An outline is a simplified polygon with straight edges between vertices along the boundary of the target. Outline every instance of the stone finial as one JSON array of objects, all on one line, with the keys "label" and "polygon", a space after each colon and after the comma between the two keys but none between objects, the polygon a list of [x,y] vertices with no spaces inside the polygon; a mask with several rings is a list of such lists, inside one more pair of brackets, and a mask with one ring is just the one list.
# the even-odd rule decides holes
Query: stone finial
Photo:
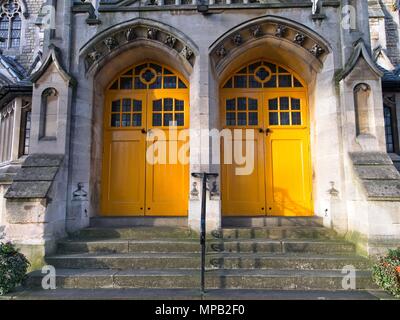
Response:
[{"label": "stone finial", "polygon": [[168,35],[165,40],[164,43],[171,48],[175,48],[174,47],[177,41],[177,39],[171,35]]},{"label": "stone finial", "polygon": [[285,36],[287,29],[285,26],[281,25],[277,25],[276,31],[275,32],[275,36],[281,38]]},{"label": "stone finial", "polygon": [[232,41],[236,46],[240,46],[243,42],[243,40],[242,36],[238,33],[234,35],[232,39]]},{"label": "stone finial", "polygon": [[133,28],[129,28],[125,33],[125,37],[127,41],[132,41],[136,39],[136,35]]},{"label": "stone finial", "polygon": [[253,37],[258,37],[262,35],[262,30],[260,25],[256,25],[252,27],[251,26],[250,31]]},{"label": "stone finial", "polygon": [[106,45],[109,50],[110,51],[111,51],[116,48],[119,44],[116,38],[112,37],[108,37],[108,38],[104,40],[104,44]]},{"label": "stone finial", "polygon": [[187,60],[188,60],[193,56],[193,52],[188,46],[184,46],[184,47],[181,52],[181,55]]},{"label": "stone finial", "polygon": [[298,33],[294,36],[293,42],[301,46],[303,46],[304,42],[305,42],[306,36],[304,34]]},{"label": "stone finial", "polygon": [[224,46],[221,46],[221,47],[217,49],[216,53],[218,57],[223,58],[227,55],[227,52]]},{"label": "stone finial", "polygon": [[325,53],[325,51],[320,45],[316,44],[311,48],[310,52],[317,58],[319,58],[321,55]]}]

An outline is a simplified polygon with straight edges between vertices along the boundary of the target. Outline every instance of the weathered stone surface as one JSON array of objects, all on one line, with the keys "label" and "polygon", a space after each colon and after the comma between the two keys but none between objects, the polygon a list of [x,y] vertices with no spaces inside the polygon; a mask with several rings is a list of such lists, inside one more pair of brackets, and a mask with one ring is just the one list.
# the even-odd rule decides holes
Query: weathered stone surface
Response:
[{"label": "weathered stone surface", "polygon": [[31,181],[27,182],[14,182],[10,187],[5,195],[5,199],[16,199],[20,198],[24,199],[39,198],[46,198],[52,183],[51,181]]},{"label": "weathered stone surface", "polygon": [[14,179],[14,181],[53,181],[57,173],[59,168],[57,167],[25,167],[24,165],[18,173]]},{"label": "weathered stone surface", "polygon": [[378,152],[353,152],[349,153],[354,165],[393,165],[392,161],[388,155],[389,154]]},{"label": "weathered stone surface", "polygon": [[393,166],[386,166],[378,165],[376,166],[355,166],[355,169],[358,175],[361,179],[372,180],[377,180],[381,179],[388,180],[395,180],[400,179],[400,175],[396,168]]},{"label": "weathered stone surface", "polygon": [[367,191],[368,197],[374,199],[396,199],[400,200],[400,180],[368,180],[370,181],[365,181],[364,186]]},{"label": "weathered stone surface", "polygon": [[23,164],[23,167],[58,167],[60,166],[62,162],[64,157],[63,155],[49,154],[33,154],[28,157]]}]

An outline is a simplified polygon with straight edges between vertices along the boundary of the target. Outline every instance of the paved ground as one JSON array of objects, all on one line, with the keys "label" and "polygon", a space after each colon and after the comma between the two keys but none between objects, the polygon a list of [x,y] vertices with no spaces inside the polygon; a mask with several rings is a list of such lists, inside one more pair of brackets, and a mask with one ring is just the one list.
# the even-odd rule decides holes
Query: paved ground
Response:
[{"label": "paved ground", "polygon": [[233,290],[221,289],[208,291],[203,297],[198,290],[176,289],[58,289],[51,291],[46,291],[42,290],[36,291],[29,291],[19,290],[16,292],[0,298],[0,300],[85,300],[392,300],[394,298],[382,291],[298,291],[293,290],[289,291],[269,290]]}]

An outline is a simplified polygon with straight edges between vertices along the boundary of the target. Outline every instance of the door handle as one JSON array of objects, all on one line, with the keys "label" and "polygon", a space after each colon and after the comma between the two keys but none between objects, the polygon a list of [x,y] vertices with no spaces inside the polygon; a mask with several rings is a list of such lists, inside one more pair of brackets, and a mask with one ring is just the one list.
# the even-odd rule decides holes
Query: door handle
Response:
[{"label": "door handle", "polygon": [[142,134],[147,134],[147,131],[144,129],[141,130]]},{"label": "door handle", "polygon": [[259,128],[259,133],[264,133],[265,132],[263,128]]},{"label": "door handle", "polygon": [[272,130],[268,128],[265,130],[267,136],[270,136],[268,135],[272,133]]}]

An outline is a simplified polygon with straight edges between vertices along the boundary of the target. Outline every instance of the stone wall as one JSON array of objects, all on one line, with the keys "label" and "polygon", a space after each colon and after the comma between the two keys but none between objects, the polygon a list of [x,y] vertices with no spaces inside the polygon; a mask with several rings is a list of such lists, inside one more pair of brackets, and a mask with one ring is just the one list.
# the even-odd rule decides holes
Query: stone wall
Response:
[{"label": "stone wall", "polygon": [[39,29],[41,28],[35,24],[37,20],[38,14],[43,4],[47,0],[25,0],[27,16],[21,15],[22,22],[21,41],[21,45],[19,49],[4,49],[3,52],[6,55],[14,56],[21,65],[27,70],[29,70],[36,57],[36,54],[40,51],[42,51],[43,45],[43,30]]}]

